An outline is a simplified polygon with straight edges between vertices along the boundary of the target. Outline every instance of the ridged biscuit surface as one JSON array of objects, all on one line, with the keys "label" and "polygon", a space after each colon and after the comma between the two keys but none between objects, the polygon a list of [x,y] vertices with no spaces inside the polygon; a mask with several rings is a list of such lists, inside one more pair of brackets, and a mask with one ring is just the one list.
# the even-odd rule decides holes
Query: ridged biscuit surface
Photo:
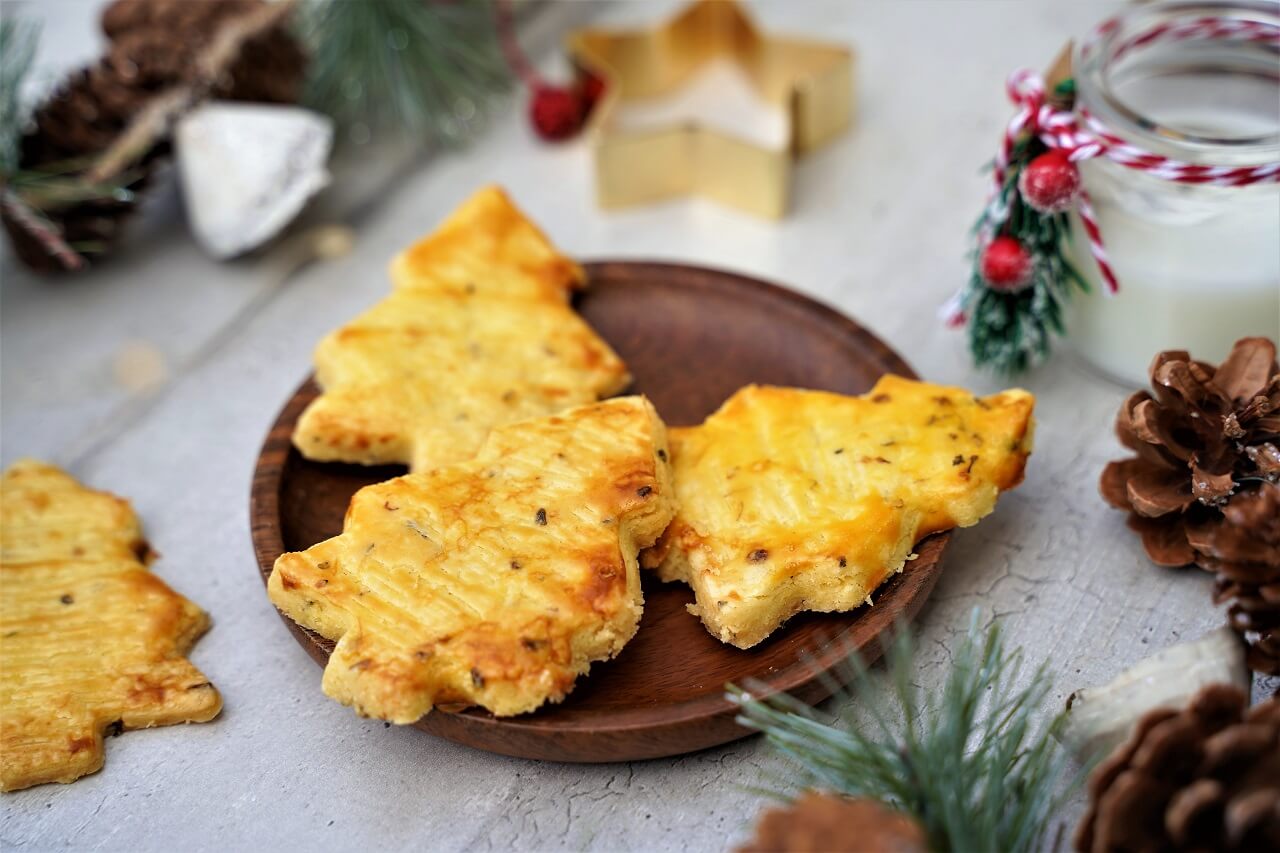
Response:
[{"label": "ridged biscuit surface", "polygon": [[674,513],[664,425],[644,398],[624,397],[493,430],[476,458],[363,488],[352,499],[341,534],[304,551],[279,557],[268,583],[270,598],[292,620],[337,642],[324,674],[323,691],[364,715],[410,724],[437,705],[480,705],[499,715],[519,714],[564,697],[592,662],[615,656],[636,631],[643,606],[636,553],[656,540]]},{"label": "ridged biscuit surface", "polygon": [[798,611],[849,611],[868,601],[872,591],[906,564],[914,544],[931,533],[971,525],[993,510],[999,492],[1019,484],[1031,446],[1033,396],[1016,389],[979,400],[963,390],[885,376],[867,396],[855,397],[789,388],[750,386],[738,391],[701,426],[671,430],[672,460],[679,511],[657,547],[644,555],[645,566],[656,567],[663,579],[689,582],[697,602],[689,607],[720,640],[744,648],[756,645]]},{"label": "ridged biscuit surface", "polygon": [[0,788],[9,791],[47,782],[70,782],[103,766],[103,734],[159,725],[210,720],[221,710],[221,699],[213,685],[183,656],[210,624],[206,615],[149,571],[142,561],[149,552],[129,502],[108,493],[86,489],[58,468],[33,461],[21,461],[5,472],[1,485],[3,516],[0,520]]},{"label": "ridged biscuit surface", "polygon": [[303,413],[294,432],[294,444],[309,459],[366,464],[406,463],[415,471],[472,457],[493,427],[551,413],[616,394],[630,381],[624,364],[567,303],[571,292],[585,283],[581,268],[560,254],[499,189],[490,188],[475,194],[434,234],[400,255],[392,264],[393,293],[322,340],[315,353],[316,379],[323,392]]}]

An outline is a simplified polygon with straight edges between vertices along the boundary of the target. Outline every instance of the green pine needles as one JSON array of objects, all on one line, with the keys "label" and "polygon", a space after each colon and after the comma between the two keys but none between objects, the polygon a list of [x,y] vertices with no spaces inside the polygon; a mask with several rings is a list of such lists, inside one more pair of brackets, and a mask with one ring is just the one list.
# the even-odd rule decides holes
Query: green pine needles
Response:
[{"label": "green pine needles", "polygon": [[332,117],[345,131],[345,139],[358,143],[387,132],[435,144],[452,145],[467,141],[482,124],[486,100],[509,85],[510,73],[501,53],[491,0],[455,0],[451,2],[426,2],[422,0],[304,0],[298,15],[298,31],[311,56],[305,102]]},{"label": "green pine needles", "polygon": [[38,38],[38,28],[33,22],[9,15],[0,19],[0,174],[10,174],[17,169],[19,158],[19,142],[25,119],[21,97],[21,87],[31,67]]},{"label": "green pine needles", "polygon": [[[979,269],[981,245],[973,253],[973,270],[962,297],[961,306],[966,315],[969,348],[976,364],[1007,375],[1019,373],[1043,361],[1050,352],[1052,335],[1066,335],[1064,307],[1074,285],[1087,292],[1090,286],[1065,256],[1065,248],[1071,237],[1068,213],[1042,214],[1026,204],[1018,190],[1018,179],[1024,166],[1047,149],[1037,140],[1027,140],[1018,145],[1011,156],[1011,164],[997,198],[988,206],[975,227],[975,235],[987,232],[1010,236],[1018,240],[1034,258],[1031,281],[1024,289],[1009,294],[988,288]],[[1008,211],[1002,223],[992,221],[992,211]]]},{"label": "green pine needles", "polygon": [[[1066,755],[1053,736],[1063,717],[1036,724],[1050,685],[1043,665],[1023,680],[1022,650],[1007,651],[997,624],[982,632],[975,611],[964,639],[954,653],[950,672],[936,702],[927,701],[913,679],[913,642],[907,628],[900,629],[887,654],[887,667],[892,686],[887,696],[872,685],[867,669],[855,653],[849,656],[845,679],[854,689],[840,692],[843,714],[825,723],[816,710],[782,693],[759,700],[734,687],[730,692],[741,705],[740,723],[763,731],[771,744],[800,768],[798,786],[879,800],[917,819],[929,836],[931,848],[938,851],[1030,851],[1044,843],[1047,824],[1061,800]],[[853,716],[851,698],[870,715],[870,725],[858,726]]]}]

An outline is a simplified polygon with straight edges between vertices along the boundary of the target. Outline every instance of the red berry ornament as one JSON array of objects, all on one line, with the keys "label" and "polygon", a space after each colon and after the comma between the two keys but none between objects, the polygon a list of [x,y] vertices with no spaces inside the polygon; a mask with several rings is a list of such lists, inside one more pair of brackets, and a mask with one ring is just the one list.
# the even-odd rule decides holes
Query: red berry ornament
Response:
[{"label": "red berry ornament", "polygon": [[1030,254],[1022,244],[1012,237],[1000,236],[991,241],[982,253],[980,264],[981,275],[991,289],[1001,292],[1013,293],[1023,289],[1030,283],[1033,263]]},{"label": "red berry ornament", "polygon": [[535,130],[543,140],[560,141],[573,137],[582,127],[585,119],[586,105],[581,92],[574,88],[545,85],[540,85],[534,90],[530,105],[530,118]]},{"label": "red berry ornament", "polygon": [[1030,206],[1041,213],[1054,214],[1063,212],[1071,208],[1080,195],[1081,183],[1079,171],[1075,163],[1071,162],[1066,154],[1059,150],[1051,150],[1037,157],[1025,166],[1019,177],[1018,186],[1022,197]]}]

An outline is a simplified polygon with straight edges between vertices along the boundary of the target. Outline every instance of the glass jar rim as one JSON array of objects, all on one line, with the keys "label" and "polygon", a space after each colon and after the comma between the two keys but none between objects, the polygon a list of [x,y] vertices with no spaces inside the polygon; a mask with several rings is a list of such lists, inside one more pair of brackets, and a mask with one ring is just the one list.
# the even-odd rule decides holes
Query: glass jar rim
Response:
[{"label": "glass jar rim", "polygon": [[1089,38],[1078,41],[1073,50],[1073,62],[1077,111],[1084,107],[1112,133],[1145,150],[1190,163],[1217,166],[1263,165],[1280,160],[1280,131],[1259,136],[1216,138],[1170,127],[1142,113],[1120,99],[1112,89],[1109,80],[1110,64],[1118,58],[1117,49],[1135,36],[1181,20],[1187,22],[1212,16],[1242,21],[1256,21],[1280,28],[1280,6],[1272,0],[1166,0],[1162,2],[1138,4],[1111,19]]}]

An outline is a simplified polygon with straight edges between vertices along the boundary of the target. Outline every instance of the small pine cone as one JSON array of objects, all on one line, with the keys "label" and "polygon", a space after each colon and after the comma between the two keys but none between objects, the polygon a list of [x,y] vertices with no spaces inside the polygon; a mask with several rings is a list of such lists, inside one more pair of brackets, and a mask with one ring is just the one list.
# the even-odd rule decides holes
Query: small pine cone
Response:
[{"label": "small pine cone", "polygon": [[925,832],[915,820],[870,799],[849,799],[837,795],[808,792],[789,806],[767,811],[760,820],[754,838],[738,853],[925,853],[929,849]]},{"label": "small pine cone", "polygon": [[1274,343],[1264,338],[1246,338],[1238,341],[1227,359],[1218,367],[1192,360],[1185,351],[1171,351],[1159,353],[1150,368],[1153,392],[1139,391],[1126,400],[1117,416],[1116,431],[1121,442],[1138,455],[1109,463],[1100,479],[1100,491],[1109,504],[1130,513],[1129,526],[1140,534],[1149,557],[1159,565],[1177,566],[1200,562],[1187,537],[1189,527],[1203,528],[1221,520],[1221,508],[1244,480],[1280,481],[1280,373]]},{"label": "small pine cone", "polygon": [[299,42],[284,28],[275,28],[245,43],[236,59],[215,88],[214,95],[223,99],[267,103],[296,103],[300,97],[308,59]]},{"label": "small pine cone", "polygon": [[[125,73],[133,65],[138,84],[157,89],[189,81],[199,68],[191,59],[207,46],[222,25],[262,6],[262,0],[117,0],[103,12],[103,29],[113,41],[109,59]],[[294,103],[299,97],[307,56],[287,29],[279,26],[243,44],[239,55],[214,86],[214,96],[225,99],[274,103]]]},{"label": "small pine cone", "polygon": [[1248,709],[1244,693],[1233,685],[1217,684],[1203,688],[1183,711],[1160,709],[1143,716],[1130,738],[1095,769],[1088,784],[1090,807],[1076,832],[1075,848],[1082,853],[1126,853],[1130,851],[1223,851],[1231,853],[1280,849],[1280,698],[1274,698]]},{"label": "small pine cone", "polygon": [[191,53],[187,45],[175,42],[173,35],[157,30],[144,30],[128,33],[113,41],[107,54],[102,61],[113,77],[133,89],[153,95],[181,81],[192,71]]},{"label": "small pine cone", "polygon": [[1221,519],[1188,527],[1188,541],[1196,552],[1198,564],[1217,573],[1214,603],[1227,603],[1229,624],[1249,642],[1248,663],[1256,671],[1273,675],[1280,674],[1280,486],[1264,483],[1259,488],[1235,495],[1223,510]]},{"label": "small pine cone", "polygon": [[169,33],[175,41],[181,41],[191,49],[197,49],[207,41],[211,33],[226,20],[244,13],[260,5],[263,0],[117,0],[107,6],[102,15],[102,30],[112,42],[131,34],[160,31]]},{"label": "small pine cone", "polygon": [[148,94],[135,92],[126,85],[120,83],[111,70],[100,65],[76,73],[67,78],[33,114],[33,128],[23,137],[21,144],[21,162],[24,167],[32,168],[91,155],[106,148],[121,131],[134,111],[146,100]]}]

